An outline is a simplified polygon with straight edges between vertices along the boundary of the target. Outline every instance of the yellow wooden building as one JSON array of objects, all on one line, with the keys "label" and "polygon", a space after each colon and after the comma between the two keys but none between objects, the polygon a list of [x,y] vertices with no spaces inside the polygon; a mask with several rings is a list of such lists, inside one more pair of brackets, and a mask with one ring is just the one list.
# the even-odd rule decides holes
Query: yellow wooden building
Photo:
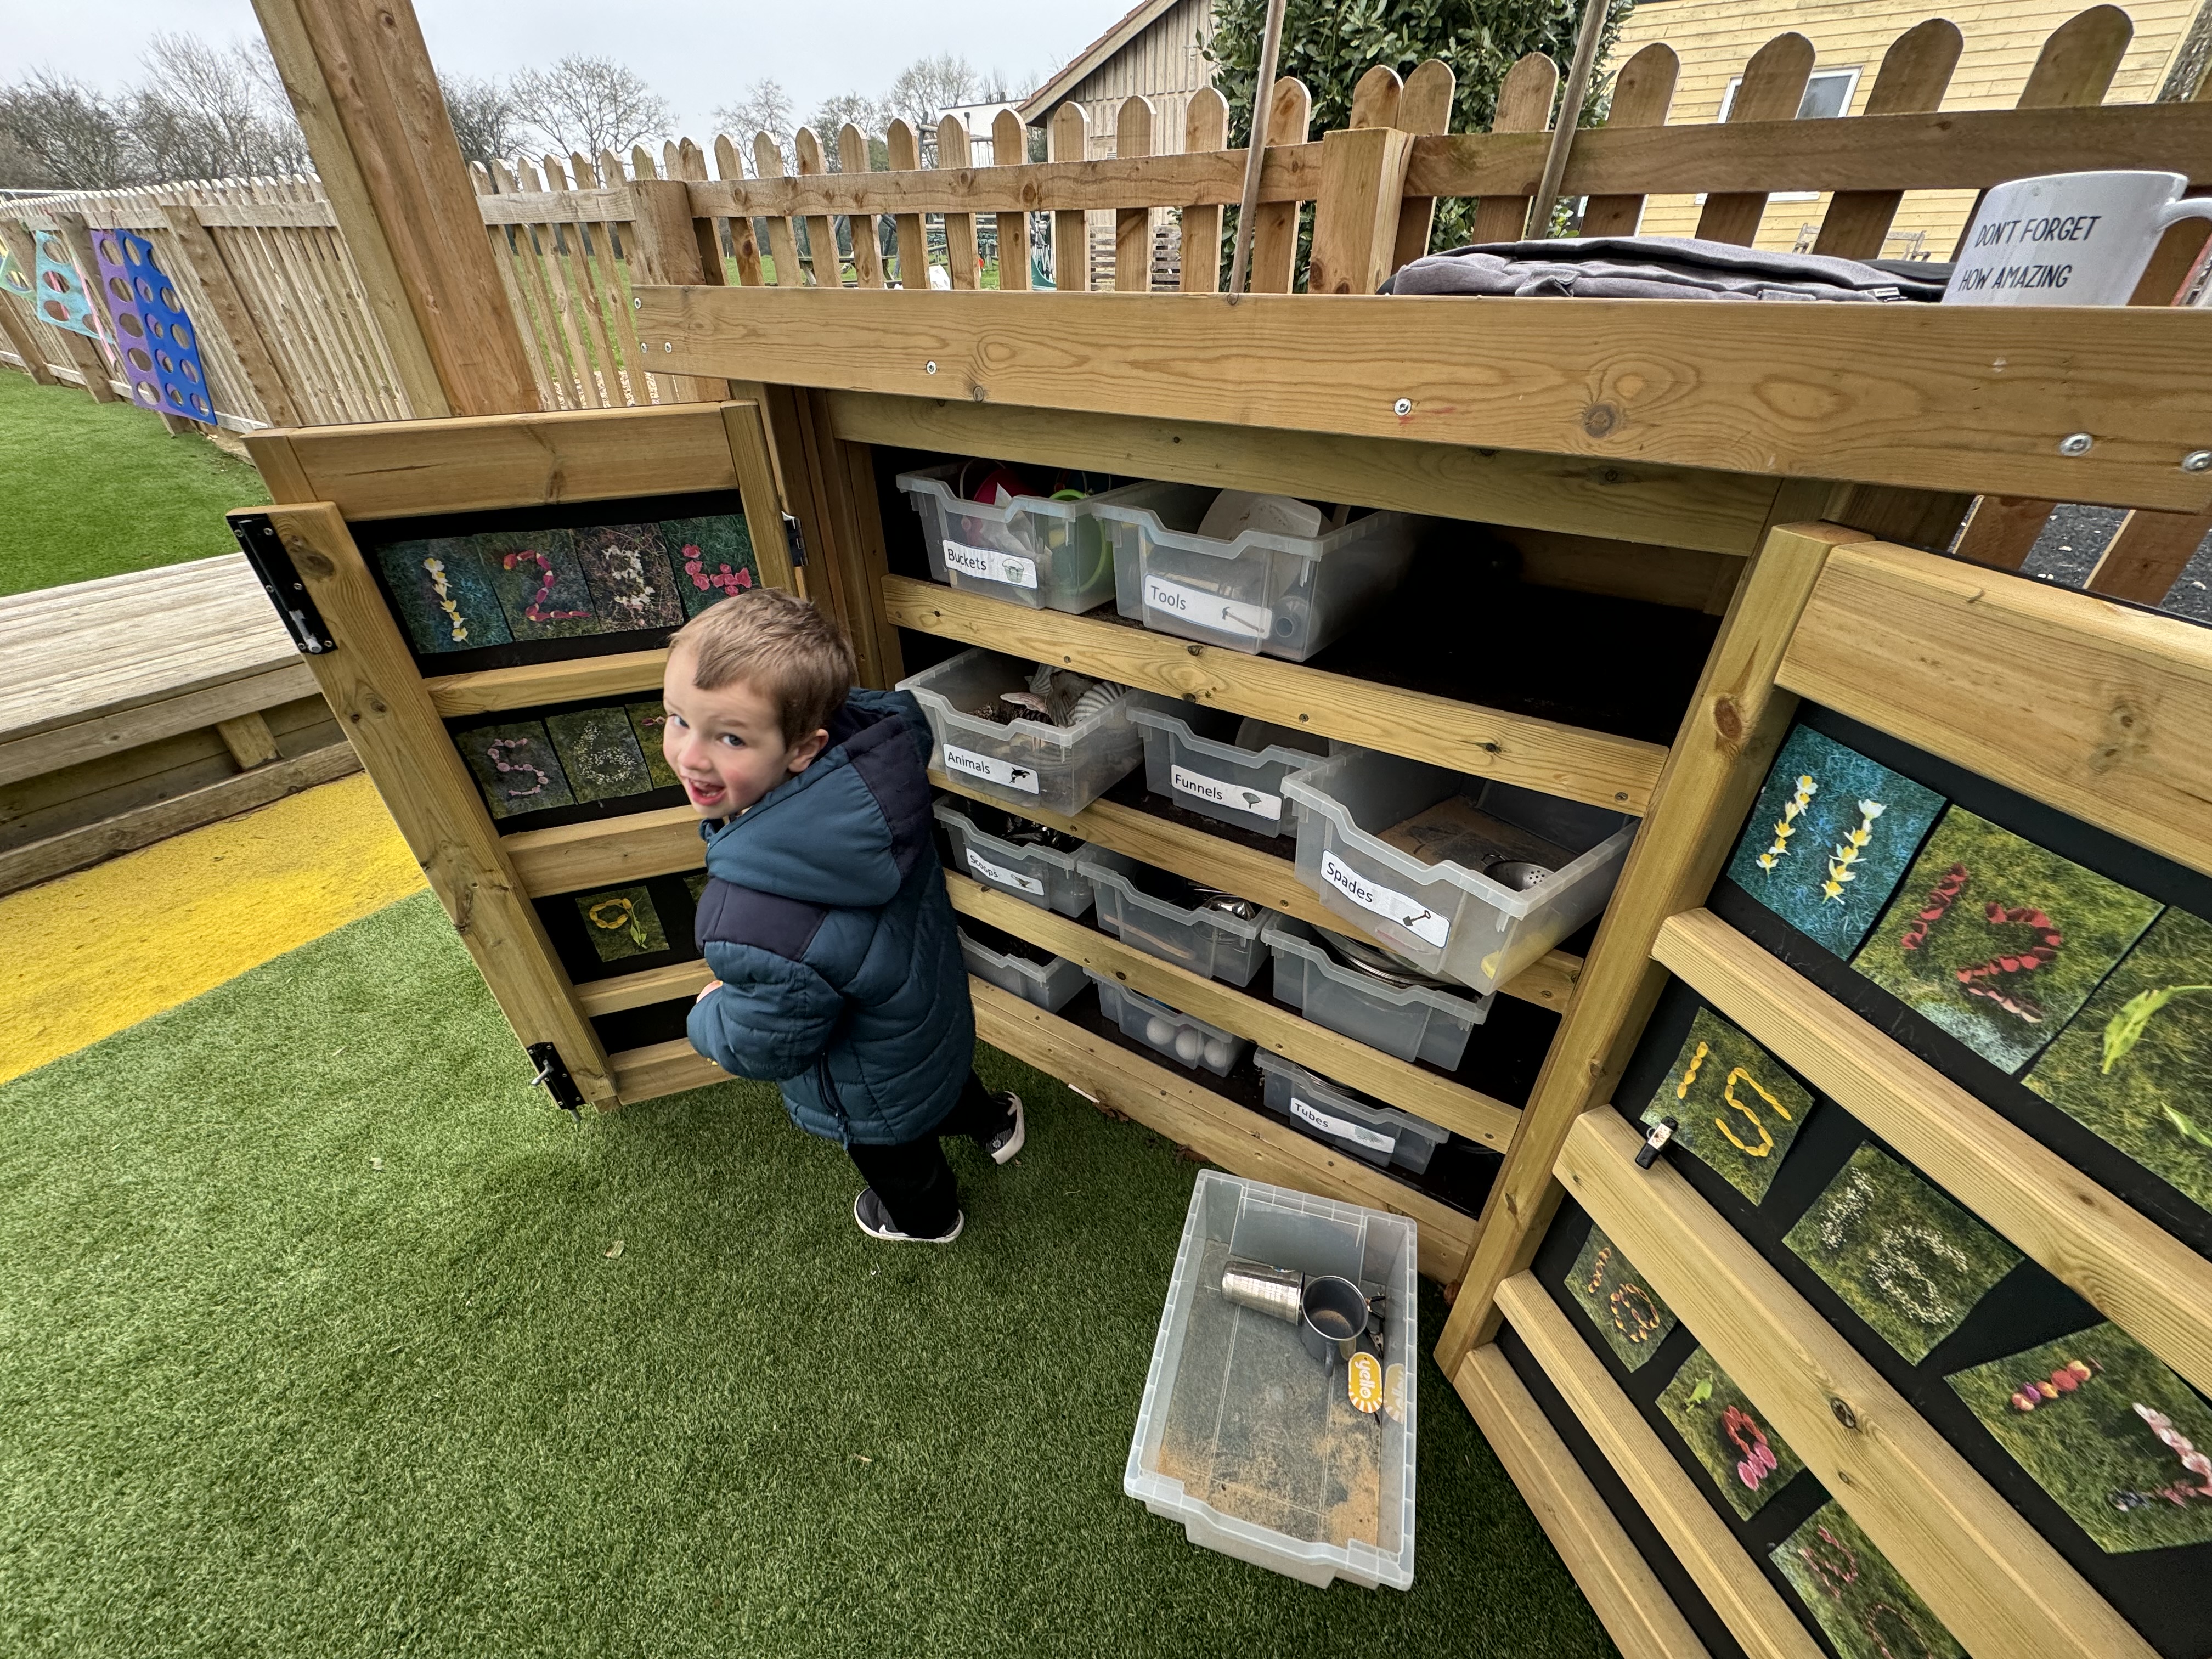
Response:
[{"label": "yellow wooden building", "polygon": [[[2013,107],[2046,37],[2082,9],[2080,0],[1969,0],[1947,8],[1920,0],[1640,0],[1622,28],[1612,62],[1618,67],[1652,41],[1664,41],[1680,55],[1680,69],[1668,125],[1725,121],[1748,58],[1774,36],[1793,30],[1812,41],[1818,57],[1799,112],[1802,119],[1863,114],[1887,47],[1899,35],[1930,15],[1947,15],[1961,31],[1965,46],[1942,106],[1948,111]],[[2203,73],[2202,40],[2212,15],[2204,0],[2127,0],[2134,35],[2103,102],[2128,103],[2189,98]],[[1884,257],[1948,259],[1975,200],[1972,191],[1920,191],[1907,194],[1884,249]],[[1778,193],[1770,198],[1757,246],[1785,250],[1810,240],[1826,210],[1826,197],[1808,193]],[[1702,197],[1651,196],[1640,227],[1646,234],[1693,234]]]}]

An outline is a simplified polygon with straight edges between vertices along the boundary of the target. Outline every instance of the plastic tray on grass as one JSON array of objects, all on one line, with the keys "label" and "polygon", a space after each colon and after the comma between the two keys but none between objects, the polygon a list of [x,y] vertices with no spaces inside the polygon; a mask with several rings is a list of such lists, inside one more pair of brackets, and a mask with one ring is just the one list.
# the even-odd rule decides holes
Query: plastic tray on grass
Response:
[{"label": "plastic tray on grass", "polygon": [[[1625,862],[1638,820],[1516,786],[1476,779],[1382,752],[1347,751],[1285,780],[1284,788],[1297,811],[1297,875],[1334,911],[1418,967],[1486,994],[1540,958],[1564,938],[1603,909]],[[1381,839],[1383,833],[1453,796],[1572,855],[1537,886],[1512,888],[1452,860],[1427,864]]]},{"label": "plastic tray on grass", "polygon": [[1081,965],[1056,956],[1042,965],[1018,955],[997,951],[972,939],[963,930],[958,933],[963,955],[969,972],[1050,1012],[1057,1012],[1083,988],[1086,975]]},{"label": "plastic tray on grass", "polygon": [[956,495],[958,463],[898,475],[895,482],[920,517],[933,578],[940,583],[1033,608],[1081,613],[1104,603],[1114,596],[1113,558],[1092,507],[1120,491],[1071,501],[1021,495],[998,506]]},{"label": "plastic tray on grass", "polygon": [[[1242,1179],[1210,1169],[1199,1172],[1168,1291],[1124,1474],[1124,1492],[1183,1527],[1191,1542],[1318,1587],[1340,1579],[1367,1588],[1409,1589],[1414,1573],[1418,1228],[1412,1219]],[[1342,1366],[1327,1370],[1304,1351],[1294,1326],[1229,1301],[1219,1290],[1223,1267],[1232,1259],[1253,1260],[1296,1273],[1341,1275],[1388,1297],[1384,1330],[1385,1409],[1370,1419],[1349,1406]]]},{"label": "plastic tray on grass", "polygon": [[978,647],[970,649],[898,683],[898,689],[913,692],[926,713],[937,748],[936,761],[948,775],[961,777],[976,793],[1018,812],[1032,812],[1041,807],[1067,817],[1082,811],[1140,763],[1142,746],[1139,731],[1127,718],[1135,694],[1122,697],[1073,726],[1064,727],[1027,718],[1003,725],[975,712],[1009,691],[1024,690],[1036,665]]},{"label": "plastic tray on grass", "polygon": [[1229,541],[1196,532],[1218,492],[1212,487],[1175,483],[1131,485],[1095,499],[1092,507],[1111,544],[1117,611],[1154,630],[1249,653],[1302,661],[1334,640],[1404,579],[1414,550],[1418,521],[1405,514],[1376,511],[1314,538],[1249,530]]},{"label": "plastic tray on grass", "polygon": [[1098,927],[1129,945],[1200,975],[1243,988],[1249,985],[1267,957],[1262,932],[1278,913],[1264,909],[1250,921],[1206,908],[1183,908],[1140,890],[1130,878],[1141,867],[1132,857],[1089,846],[1077,860],[1077,870],[1089,884],[1097,908]]},{"label": "plastic tray on grass", "polygon": [[1201,816],[1264,835],[1285,835],[1294,830],[1294,819],[1280,791],[1285,776],[1320,763],[1321,755],[1276,745],[1254,750],[1194,732],[1190,717],[1168,710],[1147,708],[1133,710],[1130,719],[1142,730],[1148,791]]},{"label": "plastic tray on grass", "polygon": [[1102,1014],[1130,1037],[1191,1069],[1201,1067],[1225,1078],[1252,1046],[1249,1039],[1243,1039],[1136,992],[1111,978],[1091,970],[1088,975],[1097,987]]},{"label": "plastic tray on grass", "polygon": [[1265,1103],[1269,1109],[1294,1119],[1305,1132],[1377,1167],[1398,1167],[1417,1174],[1425,1170],[1436,1149],[1450,1138],[1449,1131],[1401,1109],[1376,1103],[1269,1050],[1256,1048],[1253,1060],[1265,1078]]},{"label": "plastic tray on grass", "polygon": [[988,885],[1006,891],[1032,904],[1072,917],[1081,917],[1091,904],[1091,885],[1075,866],[1087,844],[1079,843],[1075,850],[1064,852],[1048,847],[1016,844],[983,831],[960,805],[940,797],[932,808],[936,819],[947,831],[956,869]]},{"label": "plastic tray on grass", "polygon": [[1262,934],[1273,955],[1274,997],[1298,1008],[1305,1018],[1402,1060],[1426,1061],[1449,1072],[1457,1070],[1474,1028],[1486,1021],[1497,992],[1470,999],[1425,986],[1396,987],[1338,963],[1308,927],[1288,919],[1278,919]]}]

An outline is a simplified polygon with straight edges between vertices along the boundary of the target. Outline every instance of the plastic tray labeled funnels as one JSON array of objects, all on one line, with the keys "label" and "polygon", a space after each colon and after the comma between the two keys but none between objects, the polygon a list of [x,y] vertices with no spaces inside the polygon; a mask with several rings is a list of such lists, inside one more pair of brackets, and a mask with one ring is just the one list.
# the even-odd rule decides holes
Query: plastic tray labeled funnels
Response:
[{"label": "plastic tray labeled funnels", "polygon": [[1281,792],[1285,777],[1320,763],[1317,754],[1272,744],[1256,750],[1198,733],[1190,717],[1159,708],[1133,708],[1130,717],[1143,731],[1147,791],[1180,807],[1214,820],[1267,836],[1292,833],[1296,819]]},{"label": "plastic tray labeled funnels", "polygon": [[[1528,966],[1605,907],[1633,840],[1637,819],[1519,787],[1481,780],[1375,751],[1351,751],[1288,778],[1284,789],[1298,810],[1296,874],[1335,913],[1415,966],[1487,994]],[[1424,845],[1418,832],[1422,819],[1453,820],[1478,828],[1426,843],[1427,860],[1385,837]],[[1522,850],[1532,843],[1552,848],[1540,861]],[[1483,856],[1486,846],[1509,855],[1493,861]],[[1507,884],[1509,874],[1531,884]]]},{"label": "plastic tray labeled funnels", "polygon": [[1404,514],[1377,511],[1314,538],[1249,530],[1230,541],[1201,535],[1196,530],[1219,492],[1207,486],[1148,483],[1115,490],[1092,504],[1111,542],[1117,611],[1154,630],[1249,653],[1302,661],[1334,640],[1404,579],[1414,550],[1417,521]]},{"label": "plastic tray labeled funnels", "polygon": [[1419,984],[1396,984],[1335,960],[1311,929],[1289,919],[1277,919],[1262,934],[1273,955],[1274,997],[1299,1009],[1304,1018],[1401,1060],[1426,1061],[1449,1072],[1458,1069],[1474,1029],[1486,1021],[1497,992],[1474,999]]},{"label": "plastic tray labeled funnels", "polygon": [[[1417,1226],[1411,1219],[1205,1170],[1198,1176],[1163,1311],[1124,1474],[1124,1492],[1183,1527],[1190,1542],[1319,1587],[1340,1579],[1367,1588],[1409,1589],[1414,1577],[1417,1358],[1421,1351],[1416,1300]],[[1368,1417],[1349,1405],[1343,1364],[1326,1368],[1306,1351],[1294,1326],[1222,1294],[1222,1273],[1231,1261],[1255,1262],[1299,1274],[1342,1276],[1382,1303],[1384,1408]]]},{"label": "plastic tray labeled funnels", "polygon": [[976,793],[1023,814],[1042,808],[1064,817],[1073,817],[1139,764],[1142,751],[1141,737],[1129,720],[1130,695],[1101,696],[1098,706],[1062,727],[1032,716],[1002,723],[987,711],[1001,711],[1006,693],[1024,691],[1035,664],[975,647],[899,683],[922,704],[937,747],[936,763]]},{"label": "plastic tray labeled funnels", "polygon": [[958,804],[941,799],[933,805],[933,816],[945,828],[951,847],[954,870],[1040,907],[1072,917],[1080,917],[1091,908],[1091,883],[1077,870],[1077,859],[1086,848],[1079,842],[1075,851],[1061,851],[1049,847],[1018,844],[984,832]]},{"label": "plastic tray labeled funnels", "polygon": [[1305,1132],[1377,1167],[1398,1167],[1417,1174],[1425,1170],[1436,1149],[1449,1139],[1449,1132],[1412,1114],[1374,1103],[1262,1048],[1255,1051],[1254,1062],[1266,1079],[1264,1101],[1268,1109],[1293,1119]]},{"label": "plastic tray labeled funnels", "polygon": [[1016,955],[994,951],[960,932],[959,941],[969,973],[1051,1012],[1058,1012],[1082,988],[1087,975],[1080,965],[1058,956],[1042,965]]},{"label": "plastic tray labeled funnels", "polygon": [[1070,501],[1024,495],[999,505],[963,498],[955,492],[960,465],[953,464],[899,475],[895,482],[919,516],[934,580],[1031,608],[1079,613],[1107,602],[1115,593],[1112,556],[1092,508],[1121,491]]},{"label": "plastic tray labeled funnels", "polygon": [[1210,908],[1184,908],[1141,890],[1131,878],[1144,867],[1126,855],[1088,847],[1078,861],[1078,870],[1091,884],[1101,929],[1153,956],[1175,963],[1195,973],[1240,987],[1248,987],[1268,957],[1261,933],[1277,913],[1261,908],[1249,920]]},{"label": "plastic tray labeled funnels", "polygon": [[1226,1077],[1252,1046],[1249,1042],[1135,992],[1109,977],[1092,972],[1089,975],[1097,987],[1102,1014],[1130,1037],[1192,1069],[1201,1067]]}]

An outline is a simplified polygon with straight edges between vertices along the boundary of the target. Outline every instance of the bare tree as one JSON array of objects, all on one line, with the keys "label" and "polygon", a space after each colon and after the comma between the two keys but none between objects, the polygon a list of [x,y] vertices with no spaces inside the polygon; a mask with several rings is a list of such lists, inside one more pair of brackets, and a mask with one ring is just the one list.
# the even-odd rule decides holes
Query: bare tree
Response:
[{"label": "bare tree", "polygon": [[522,148],[523,134],[512,95],[499,82],[455,75],[440,76],[440,85],[464,160],[489,166],[514,158]]},{"label": "bare tree", "polygon": [[514,78],[509,89],[515,115],[561,153],[580,150],[594,157],[603,149],[622,150],[648,137],[665,131],[674,121],[671,106],[635,71],[608,58],[578,53],[566,56],[548,69],[523,71]]},{"label": "bare tree", "polygon": [[783,155],[787,170],[792,166],[791,141],[796,111],[791,98],[777,81],[765,77],[753,82],[735,101],[714,112],[714,118],[721,130],[732,135],[746,170],[753,168],[752,140],[763,132],[769,135]]},{"label": "bare tree", "polygon": [[0,136],[15,155],[21,186],[88,189],[109,188],[141,180],[126,137],[125,113],[116,100],[78,82],[41,69],[0,88]]},{"label": "bare tree", "polygon": [[884,101],[888,112],[907,120],[921,136],[933,136],[941,113],[949,107],[975,101],[981,83],[972,65],[963,58],[946,53],[917,59],[896,77]]},{"label": "bare tree", "polygon": [[270,94],[276,76],[264,44],[258,40],[221,48],[191,34],[157,33],[143,59],[150,77],[130,93],[126,115],[129,143],[138,152],[137,168],[146,176],[164,179],[288,174],[305,171],[308,165],[304,140],[287,100]]}]

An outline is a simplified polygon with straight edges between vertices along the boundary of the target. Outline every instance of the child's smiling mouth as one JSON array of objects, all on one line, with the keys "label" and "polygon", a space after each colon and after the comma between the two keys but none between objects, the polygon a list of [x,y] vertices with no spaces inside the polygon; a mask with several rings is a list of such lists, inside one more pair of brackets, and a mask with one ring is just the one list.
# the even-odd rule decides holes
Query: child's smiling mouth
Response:
[{"label": "child's smiling mouth", "polygon": [[726,794],[726,787],[718,781],[700,781],[686,775],[681,778],[691,803],[696,807],[705,807],[719,803]]}]

